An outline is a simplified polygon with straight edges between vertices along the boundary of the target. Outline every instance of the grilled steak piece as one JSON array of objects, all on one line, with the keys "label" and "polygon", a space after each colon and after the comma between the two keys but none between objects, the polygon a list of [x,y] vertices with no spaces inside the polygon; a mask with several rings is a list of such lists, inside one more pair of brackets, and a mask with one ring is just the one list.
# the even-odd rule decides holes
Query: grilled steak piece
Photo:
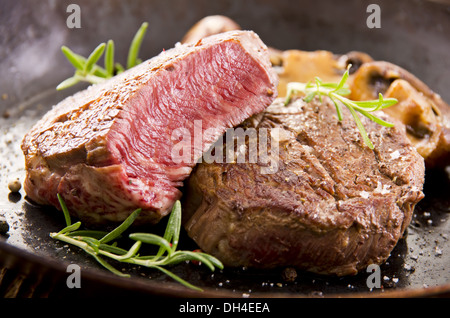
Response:
[{"label": "grilled steak piece", "polygon": [[[323,274],[347,275],[356,273],[370,264],[381,264],[386,260],[410,222],[415,204],[423,198],[422,188],[424,180],[424,160],[407,139],[404,125],[389,118],[387,114],[379,113],[380,118],[397,123],[395,127],[387,128],[361,117],[375,148],[371,150],[365,145],[348,110],[344,109],[344,121],[338,122],[335,107],[329,99],[324,98],[322,104],[318,98],[308,103],[298,98],[285,108],[280,98],[262,113],[254,116],[242,124],[241,128],[267,129],[271,132],[278,129],[278,158],[271,139],[267,140],[268,155],[277,160],[275,173],[262,173],[263,162],[259,159],[254,163],[219,163],[215,162],[198,164],[186,182],[186,192],[183,196],[183,222],[188,234],[203,251],[215,255],[227,266],[243,266],[259,268],[271,268],[288,266]],[[247,138],[245,146],[234,144],[237,150],[251,149],[251,138]],[[263,135],[255,134],[260,142]],[[227,142],[223,147],[231,147]]]},{"label": "grilled steak piece", "polygon": [[[203,39],[194,44],[179,45],[101,84],[92,86],[60,102],[39,121],[24,138],[22,148],[25,155],[27,176],[24,186],[28,197],[40,204],[49,204],[58,207],[57,193],[61,194],[72,214],[87,223],[119,222],[123,220],[136,208],[144,209],[137,222],[156,223],[171,210],[173,203],[182,196],[179,188],[205,150],[230,127],[240,124],[245,119],[269,106],[276,96],[277,78],[271,68],[267,48],[255,33],[248,31],[231,31]],[[180,143],[179,139],[192,140],[182,160],[174,160],[172,150]],[[174,134],[178,130],[186,134]]]}]

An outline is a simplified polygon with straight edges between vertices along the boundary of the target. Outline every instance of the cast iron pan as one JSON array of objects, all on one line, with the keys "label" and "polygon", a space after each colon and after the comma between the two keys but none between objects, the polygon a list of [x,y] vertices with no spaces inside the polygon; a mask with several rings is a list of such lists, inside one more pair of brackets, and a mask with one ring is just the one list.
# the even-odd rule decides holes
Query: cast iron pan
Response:
[{"label": "cast iron pan", "polygon": [[[144,295],[180,297],[379,297],[450,296],[450,217],[449,179],[445,170],[426,172],[425,198],[416,208],[413,221],[385,264],[381,266],[382,288],[368,289],[367,284],[368,273],[363,272],[355,276],[342,278],[328,277],[299,272],[296,281],[288,282],[282,279],[282,269],[268,272],[239,268],[213,272],[190,263],[172,267],[173,272],[205,290],[198,293],[183,287],[156,271],[132,267],[124,268],[132,273],[132,278],[120,278],[100,268],[97,263],[78,250],[51,239],[48,234],[64,227],[62,214],[52,208],[32,205],[22,190],[17,194],[9,193],[7,186],[9,180],[17,178],[24,179],[24,160],[19,146],[23,135],[49,108],[65,97],[84,87],[80,86],[61,92],[54,90],[57,84],[72,74],[72,69],[59,50],[62,45],[67,45],[76,52],[86,56],[100,43],[112,38],[116,44],[116,59],[123,63],[132,37],[143,21],[148,21],[149,27],[140,58],[149,58],[174,45],[196,21],[208,15],[219,14],[229,16],[244,28],[256,31],[267,45],[280,49],[329,50],[339,54],[354,50],[364,51],[376,59],[390,61],[412,72],[449,102],[450,64],[450,8],[449,4],[426,1],[297,1],[280,0],[214,1],[203,0],[189,1],[71,1],[2,1],[0,11],[0,144],[1,165],[0,176],[0,215],[6,218],[10,227],[8,235],[0,240],[0,294],[4,297],[51,297],[109,295]],[[68,289],[66,266],[72,262],[81,266],[82,288]],[[67,7],[72,2],[81,7],[81,29],[69,29],[66,24]],[[367,6],[371,3],[379,4],[381,11],[381,28],[367,28]],[[183,233],[181,248],[196,248],[194,243]],[[164,228],[162,224],[154,229],[157,233]]]}]

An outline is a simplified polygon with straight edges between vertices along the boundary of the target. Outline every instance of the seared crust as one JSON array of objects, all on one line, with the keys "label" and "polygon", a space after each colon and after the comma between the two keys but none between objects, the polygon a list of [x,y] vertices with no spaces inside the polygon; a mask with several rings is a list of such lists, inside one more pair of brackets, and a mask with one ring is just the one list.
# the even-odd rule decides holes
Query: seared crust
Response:
[{"label": "seared crust", "polygon": [[[72,214],[86,222],[98,224],[122,221],[137,208],[143,209],[137,222],[155,223],[170,212],[173,204],[181,195],[179,188],[205,150],[228,128],[241,123],[247,118],[270,105],[276,96],[277,77],[271,68],[267,47],[253,31],[231,31],[203,39],[193,44],[179,45],[120,74],[103,83],[94,85],[62,101],[46,114],[25,136],[22,145],[25,158],[27,176],[24,185],[28,198],[40,204],[53,205],[59,209],[57,193],[62,196]],[[178,129],[184,129],[191,140],[200,139],[200,144],[189,144],[190,157],[180,163],[172,159],[172,151],[180,142],[171,134]],[[203,121],[204,136],[196,136],[195,120]]]},{"label": "seared crust", "polygon": [[[280,266],[293,266],[317,273],[343,275],[354,274],[372,263],[380,264],[385,261],[410,222],[414,205],[423,198],[422,187],[424,180],[424,161],[407,139],[404,126],[399,122],[392,128],[382,127],[368,120],[362,120],[375,147],[373,151],[366,147],[349,113],[344,111],[344,121],[338,122],[333,104],[325,98],[322,103],[317,99],[308,104],[298,99],[285,108],[279,99],[262,114],[247,121],[242,127],[269,128],[280,128],[278,171],[273,174],[261,174],[261,163],[200,163],[189,178],[187,192],[184,196],[184,224],[188,233],[204,251],[215,255],[227,266],[244,266],[262,268],[272,268]],[[380,118],[394,121],[385,114],[379,113]]]}]

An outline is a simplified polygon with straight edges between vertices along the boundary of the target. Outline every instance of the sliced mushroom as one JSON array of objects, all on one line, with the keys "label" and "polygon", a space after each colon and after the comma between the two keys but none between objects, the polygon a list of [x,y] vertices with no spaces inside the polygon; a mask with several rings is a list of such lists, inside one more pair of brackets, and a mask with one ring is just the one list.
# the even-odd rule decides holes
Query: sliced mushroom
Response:
[{"label": "sliced mushroom", "polygon": [[398,66],[384,61],[365,62],[354,75],[350,78],[349,83],[352,92],[350,98],[356,100],[378,99],[378,94],[382,93],[385,97],[393,97],[399,100],[398,104],[384,110],[387,113],[403,122],[406,126],[409,139],[423,157],[428,167],[441,167],[450,164],[450,106],[443,101],[440,96],[435,93],[425,84],[409,72]]},{"label": "sliced mushroom", "polygon": [[351,66],[349,72],[350,75],[354,73],[365,63],[372,62],[373,58],[369,55],[366,53],[361,52],[357,51],[352,51],[340,56],[338,61],[340,64],[341,68],[346,69],[350,64]]},{"label": "sliced mushroom", "polygon": [[[241,28],[235,21],[225,16],[219,15],[211,15],[213,16],[208,16],[200,20],[193,26],[188,31],[184,36],[181,42],[184,43],[196,43],[203,38],[212,35],[228,31],[236,30],[240,30]],[[281,65],[282,61],[282,56],[283,51],[274,48],[268,47],[269,52],[272,65],[277,66]]]},{"label": "sliced mushroom", "polygon": [[276,70],[279,76],[278,95],[282,97],[286,95],[286,87],[289,82],[301,82],[305,83],[310,81],[314,81],[315,77],[319,77],[324,81],[338,81],[342,74],[338,61],[332,53],[328,51],[318,51],[310,52],[298,50],[288,50],[283,52],[281,56],[282,66]]},{"label": "sliced mushroom", "polygon": [[199,21],[186,33],[181,42],[184,43],[196,43],[203,38],[212,35],[228,31],[237,30],[241,29],[239,25],[234,21],[226,16],[218,15],[212,15],[204,18]]},{"label": "sliced mushroom", "polygon": [[425,158],[429,157],[432,152],[438,147],[440,134],[442,129],[438,118],[434,113],[427,98],[421,94],[408,82],[401,79],[393,81],[385,93],[385,97],[392,97],[397,99],[399,103],[384,110],[389,115],[399,120],[405,124],[408,136],[410,140],[415,146],[418,152]]},{"label": "sliced mushroom", "polygon": [[[325,50],[312,51],[292,50],[283,51],[269,47],[271,61],[279,76],[278,96],[283,97],[286,93],[286,87],[289,82],[305,82],[314,81],[315,77],[320,77],[323,81],[338,82],[350,63],[351,64],[349,82],[351,90],[350,98],[354,100],[362,100],[377,99],[380,92],[386,97],[393,97],[398,99],[399,103],[384,110],[405,124],[409,139],[423,157],[428,167],[443,167],[450,164],[450,106],[446,103],[425,84],[412,74],[397,65],[382,61],[375,61],[366,53],[354,51],[341,55],[337,55]],[[184,43],[195,43],[207,36],[232,30],[239,30],[240,26],[233,20],[225,16],[213,15],[204,18],[198,22],[187,32],[182,41]]]},{"label": "sliced mushroom", "polygon": [[[336,55],[329,51],[322,50],[314,51],[289,50],[278,53],[279,62],[277,66],[280,82],[278,88],[278,92],[279,96],[285,96],[287,83],[292,82],[305,82],[314,81],[315,77],[319,77],[322,81],[338,82],[349,64],[353,64],[349,73],[355,72],[361,65],[373,60],[370,56],[364,53],[355,51],[340,56]],[[276,59],[272,57],[273,61]]]}]

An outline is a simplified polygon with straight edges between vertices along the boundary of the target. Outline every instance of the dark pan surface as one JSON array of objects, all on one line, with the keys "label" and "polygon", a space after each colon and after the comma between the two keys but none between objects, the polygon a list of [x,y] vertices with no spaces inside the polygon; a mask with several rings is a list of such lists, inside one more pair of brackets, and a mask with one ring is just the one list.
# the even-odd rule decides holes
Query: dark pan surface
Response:
[{"label": "dark pan surface", "polygon": [[[276,297],[331,296],[450,296],[450,182],[446,171],[426,171],[425,198],[416,208],[413,221],[386,263],[381,266],[382,288],[370,290],[367,286],[368,273],[363,272],[353,277],[338,278],[321,276],[300,272],[295,282],[286,282],[282,277],[282,269],[268,272],[241,268],[212,272],[193,264],[183,264],[173,268],[174,272],[205,290],[202,294],[188,290],[156,271],[140,268],[128,267],[133,278],[123,279],[103,270],[93,260],[76,249],[52,240],[48,234],[64,227],[64,221],[61,213],[52,208],[36,206],[27,201],[23,190],[16,194],[9,193],[7,181],[17,178],[24,180],[24,161],[20,146],[23,134],[53,105],[83,86],[56,93],[55,87],[63,79],[71,74],[72,70],[60,52],[61,45],[66,45],[85,56],[99,43],[111,38],[115,40],[118,60],[124,62],[130,39],[143,21],[148,21],[150,25],[141,53],[141,58],[148,58],[174,45],[197,20],[209,14],[223,14],[235,19],[243,28],[255,30],[268,45],[282,49],[296,48],[306,50],[325,49],[340,53],[355,50],[365,51],[375,58],[391,61],[411,71],[423,80],[446,100],[450,102],[450,91],[446,90],[450,81],[450,60],[448,56],[450,49],[450,6],[423,1],[378,2],[382,10],[382,28],[376,30],[368,29],[365,23],[367,5],[375,2],[347,1],[345,5],[331,1],[306,2],[300,6],[297,1],[135,1],[129,4],[124,1],[99,1],[94,3],[86,1],[40,1],[39,8],[29,1],[4,1],[0,6],[0,69],[2,76],[0,80],[0,215],[6,218],[10,226],[9,236],[0,240],[0,295],[21,296],[64,296],[83,292],[84,296],[94,295],[101,291],[105,293],[147,294],[180,297],[242,297],[253,296]],[[66,266],[70,263],[81,265],[83,286],[81,291],[66,288]],[[70,30],[65,26],[66,10],[68,3],[78,3],[82,11],[82,29]],[[196,249],[195,244],[183,233],[181,248]],[[161,232],[162,225],[150,230]]]}]

